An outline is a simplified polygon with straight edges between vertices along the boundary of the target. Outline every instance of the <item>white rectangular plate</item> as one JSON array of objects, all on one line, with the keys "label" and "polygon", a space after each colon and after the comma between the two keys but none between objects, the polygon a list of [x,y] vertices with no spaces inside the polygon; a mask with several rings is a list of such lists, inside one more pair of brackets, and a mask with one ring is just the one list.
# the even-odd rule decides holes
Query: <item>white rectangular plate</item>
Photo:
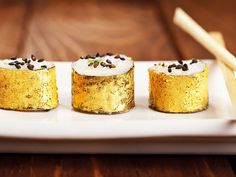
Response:
[{"label": "white rectangular plate", "polygon": [[[220,70],[214,61],[206,60],[210,68],[209,79],[209,108],[203,112],[187,114],[170,114],[157,112],[148,108],[148,76],[147,69],[155,63],[153,62],[135,62],[135,97],[136,107],[127,113],[111,115],[98,115],[75,112],[71,107],[71,63],[67,62],[56,62],[58,88],[60,105],[57,109],[46,112],[24,112],[4,110],[0,110],[0,151],[9,152],[109,152],[150,153],[160,152],[171,153],[236,153],[236,123],[235,118],[225,84]],[[182,147],[188,148],[187,150]]]}]

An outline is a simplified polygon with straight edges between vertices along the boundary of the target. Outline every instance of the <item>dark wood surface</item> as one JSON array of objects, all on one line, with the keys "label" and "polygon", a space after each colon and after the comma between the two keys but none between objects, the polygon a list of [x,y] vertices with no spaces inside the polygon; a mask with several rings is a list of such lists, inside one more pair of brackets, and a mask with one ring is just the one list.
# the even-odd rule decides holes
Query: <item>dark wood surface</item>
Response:
[{"label": "dark wood surface", "polygon": [[28,176],[33,177],[225,177],[234,177],[234,174],[226,159],[221,156],[175,156],[153,155],[79,155],[40,155],[32,154],[34,155],[16,154],[2,154],[0,157],[0,173],[1,177],[24,177]]},{"label": "dark wood surface", "polygon": [[[236,54],[236,28],[235,13],[236,1],[232,0],[225,1],[217,0],[200,0],[196,1],[182,0],[133,0],[127,1],[123,0],[87,0],[73,1],[59,0],[11,0],[9,1],[0,1],[0,54],[1,58],[12,56],[26,56],[32,53],[39,57],[43,57],[52,60],[74,60],[81,55],[108,52],[124,53],[131,56],[136,60],[154,60],[176,58],[190,58],[194,57],[205,58],[213,57],[189,37],[171,23],[174,7],[181,6],[203,26],[208,30],[220,30],[224,35],[229,49]],[[0,177],[75,177],[117,177],[160,177],[231,177],[235,175],[229,162],[235,162],[234,157],[218,156],[180,156],[148,155],[61,155],[12,154],[0,154]]]}]

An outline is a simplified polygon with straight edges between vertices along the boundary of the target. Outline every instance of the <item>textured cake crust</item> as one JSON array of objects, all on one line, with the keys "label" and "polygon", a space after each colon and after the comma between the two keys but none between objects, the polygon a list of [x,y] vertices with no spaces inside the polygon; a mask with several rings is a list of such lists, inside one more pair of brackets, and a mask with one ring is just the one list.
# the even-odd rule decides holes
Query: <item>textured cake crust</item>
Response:
[{"label": "textured cake crust", "polygon": [[2,68],[0,68],[0,108],[5,109],[24,111],[43,111],[52,109],[58,107],[58,96],[56,82],[56,76],[55,67],[48,69],[37,70],[31,71],[33,70],[17,70]]},{"label": "textured cake crust", "polygon": [[152,109],[163,112],[180,113],[188,113],[201,111],[206,109],[208,105],[208,68],[206,67],[204,71],[190,76],[179,76],[169,75],[152,70],[149,69],[149,105]]},{"label": "textured cake crust", "polygon": [[109,114],[126,112],[135,106],[134,99],[134,66],[126,73],[120,75],[112,76],[85,76],[79,74],[73,70],[72,73],[72,105],[74,109],[79,111],[84,112],[99,114]]}]

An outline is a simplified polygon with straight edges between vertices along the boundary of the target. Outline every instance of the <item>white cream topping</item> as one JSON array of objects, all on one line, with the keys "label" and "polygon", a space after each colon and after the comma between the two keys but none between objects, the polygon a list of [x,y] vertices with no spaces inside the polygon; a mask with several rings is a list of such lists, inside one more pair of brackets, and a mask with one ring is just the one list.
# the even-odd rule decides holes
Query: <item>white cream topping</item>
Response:
[{"label": "white cream topping", "polygon": [[[121,58],[114,58],[118,55],[110,55],[112,56],[107,55],[100,57],[95,57],[95,59],[90,58],[86,59],[80,59],[73,63],[72,62],[72,67],[77,73],[81,75],[94,76],[110,76],[122,74],[127,72],[133,67],[134,63],[132,59],[132,58],[126,56],[121,54],[120,57]],[[94,62],[99,62],[99,64],[98,65],[94,67]],[[104,65],[105,63],[105,66],[102,66],[102,64]],[[112,64],[112,67],[109,66]]]},{"label": "white cream topping", "polygon": [[[33,70],[46,69],[54,67],[54,64],[48,62],[44,60],[42,61],[39,60],[41,59],[36,59],[34,62],[31,58],[27,58],[27,61],[30,61],[29,64],[25,62],[23,58],[17,58],[14,60],[10,59],[6,59],[0,60],[0,67],[3,68],[11,69],[16,70]],[[33,65],[33,68],[32,66],[30,67],[27,65]],[[17,64],[18,66],[18,67],[16,66]],[[28,69],[31,68],[33,69]]]},{"label": "white cream topping", "polygon": [[180,65],[181,64],[177,61],[168,61],[164,62],[164,66],[163,67],[163,62],[159,63],[155,66],[149,68],[149,70],[155,70],[157,72],[163,73],[169,75],[183,76],[187,75],[193,75],[201,72],[205,70],[206,64],[198,60],[197,59],[197,63],[192,63],[192,60],[182,60],[183,62],[183,64],[187,64],[188,70],[184,71],[181,67],[181,69],[176,69],[175,67],[171,67],[171,73],[169,68],[168,70],[168,66],[173,64],[178,65]]}]

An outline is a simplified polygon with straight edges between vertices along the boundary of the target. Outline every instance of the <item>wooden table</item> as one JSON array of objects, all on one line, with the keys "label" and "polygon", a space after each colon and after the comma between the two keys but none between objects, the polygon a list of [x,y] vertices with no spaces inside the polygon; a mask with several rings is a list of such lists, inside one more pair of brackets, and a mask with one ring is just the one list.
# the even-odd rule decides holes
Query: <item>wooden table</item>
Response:
[{"label": "wooden table", "polygon": [[[1,58],[12,56],[27,56],[31,54],[51,60],[76,60],[80,55],[108,52],[124,53],[131,56],[136,60],[152,60],[176,58],[208,58],[213,57],[188,36],[175,27],[172,23],[172,17],[175,6],[180,6],[184,9],[209,31],[218,30],[223,33],[229,49],[236,54],[236,28],[235,13],[236,1],[206,0],[193,1],[185,0],[158,0],[154,1],[136,0],[125,1],[117,0],[93,0],[69,1],[63,0],[59,1],[35,0],[12,0],[8,1],[0,1],[0,54]],[[46,155],[24,154],[0,154],[0,177],[24,177],[28,176],[35,177],[66,177],[74,176],[85,177],[89,176],[100,177],[131,177],[135,176],[146,177],[153,177],[157,176],[166,177],[197,177],[201,176],[206,177],[231,177],[235,176],[230,164],[235,161],[233,157],[219,156],[192,156],[136,155]]]}]

